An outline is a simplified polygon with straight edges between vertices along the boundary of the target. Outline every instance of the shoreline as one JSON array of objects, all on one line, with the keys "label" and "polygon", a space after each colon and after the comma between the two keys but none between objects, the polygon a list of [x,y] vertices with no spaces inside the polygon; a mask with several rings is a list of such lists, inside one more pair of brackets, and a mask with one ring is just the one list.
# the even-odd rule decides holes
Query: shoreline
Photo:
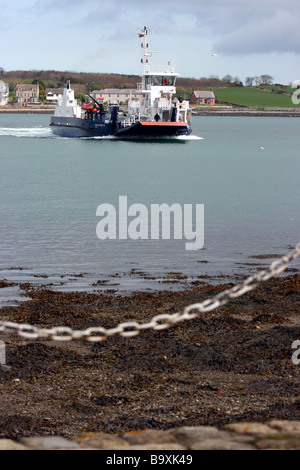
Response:
[{"label": "shoreline", "polygon": [[[180,271],[153,273],[134,268],[127,271],[111,273],[79,272],[59,272],[55,273],[37,272],[25,267],[0,268],[0,312],[2,307],[18,306],[28,299],[23,291],[23,286],[44,289],[59,293],[107,294],[114,294],[124,297],[143,292],[148,293],[163,293],[172,291],[181,292],[193,289],[198,286],[215,286],[241,282],[248,276],[255,274],[260,270],[265,269],[270,261],[282,255],[257,255],[255,260],[241,263],[235,273],[210,273],[206,270],[188,274]],[[298,272],[296,268],[292,266],[278,276],[285,278]],[[210,261],[204,261],[205,265]]]},{"label": "shoreline", "polygon": [[12,108],[14,107],[6,108],[1,108],[0,106],[0,114],[52,114],[54,111],[54,107],[50,108],[24,108],[26,107],[20,108]]},{"label": "shoreline", "polygon": [[214,108],[216,109],[193,109],[192,114],[194,116],[221,116],[250,117],[248,116],[255,117],[300,117],[300,109],[291,108],[289,109],[267,109],[261,110],[253,108],[233,108],[225,109],[220,107],[220,109]]}]

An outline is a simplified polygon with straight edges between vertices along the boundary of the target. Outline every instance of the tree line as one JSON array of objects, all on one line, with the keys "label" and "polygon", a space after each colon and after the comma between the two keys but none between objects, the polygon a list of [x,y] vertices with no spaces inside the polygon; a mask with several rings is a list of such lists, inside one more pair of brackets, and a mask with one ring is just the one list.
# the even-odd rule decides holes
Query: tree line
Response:
[{"label": "tree line", "polygon": [[[88,87],[90,91],[94,89],[100,89],[104,87],[119,88],[136,88],[137,83],[142,79],[137,75],[97,73],[90,73],[66,71],[45,70],[15,71],[5,72],[0,68],[2,73],[10,84],[15,84],[20,81],[27,80],[43,82],[48,87],[63,87],[67,79],[72,81],[71,82],[78,85],[82,85],[82,88]],[[227,74],[222,79],[215,75],[211,75],[207,77],[194,78],[180,77],[176,80],[178,85],[186,88],[213,87],[218,87],[236,83],[243,84],[239,77]],[[274,79],[272,76],[265,74],[260,76],[246,77],[244,82],[245,86],[258,86],[263,83],[268,84],[272,84]]]},{"label": "tree line", "polygon": [[[137,85],[142,79],[139,75],[114,74],[100,73],[90,73],[66,71],[46,70],[13,71],[7,72],[0,68],[1,79],[7,81],[9,85],[11,97],[14,97],[16,84],[21,82],[34,83],[39,82],[40,90],[40,99],[46,100],[46,88],[63,88],[67,80],[70,80],[73,88],[78,96],[83,99],[86,94],[96,89],[111,88],[129,88],[136,89]],[[270,75],[265,74],[258,76],[246,77],[244,84],[239,77],[228,74],[221,78],[216,75],[211,75],[208,77],[193,78],[187,77],[178,77],[176,84],[177,90],[177,95],[180,95],[188,99],[194,89],[202,89],[226,87],[238,86],[240,87],[244,86],[249,87],[265,84],[272,85],[274,78]]]},{"label": "tree line", "polygon": [[[259,86],[263,84],[267,84],[269,85],[273,84],[274,79],[271,75],[265,74],[258,76],[253,76],[251,77],[249,76],[245,78],[245,86],[250,87],[256,85],[254,86]],[[224,81],[231,84],[234,83],[238,83],[242,84],[241,80],[237,77],[233,77],[230,75],[226,75],[221,79]]]}]

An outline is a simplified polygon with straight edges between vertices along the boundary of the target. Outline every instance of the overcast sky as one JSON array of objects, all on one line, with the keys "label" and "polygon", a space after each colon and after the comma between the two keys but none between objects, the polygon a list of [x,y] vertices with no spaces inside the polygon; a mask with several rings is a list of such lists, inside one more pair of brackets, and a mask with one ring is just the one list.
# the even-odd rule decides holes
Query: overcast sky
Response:
[{"label": "overcast sky", "polygon": [[[157,51],[157,55],[150,60],[153,65],[162,65],[171,60],[180,76],[197,78],[216,75],[220,78],[227,74],[239,77],[243,82],[246,77],[268,74],[274,77],[275,83],[287,83],[300,78],[300,0],[165,0],[59,0],[0,0],[0,66],[7,70],[49,69],[107,73],[139,74],[141,46],[136,29],[146,26],[154,31],[149,40],[151,50]],[[213,57],[212,52],[219,55]]]}]

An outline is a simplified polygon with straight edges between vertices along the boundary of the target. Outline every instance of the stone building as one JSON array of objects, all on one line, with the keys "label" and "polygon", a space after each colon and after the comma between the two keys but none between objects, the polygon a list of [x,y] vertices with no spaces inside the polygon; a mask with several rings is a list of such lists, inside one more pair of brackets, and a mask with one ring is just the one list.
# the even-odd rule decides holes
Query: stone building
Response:
[{"label": "stone building", "polygon": [[39,85],[38,83],[36,84],[17,84],[16,87],[16,94],[17,102],[23,106],[27,106],[29,104],[39,103]]},{"label": "stone building", "polygon": [[104,103],[111,104],[121,104],[119,103],[127,104],[129,100],[138,99],[142,99],[143,93],[135,89],[130,89],[122,88],[124,89],[110,88],[104,88],[100,90],[93,90],[90,94],[94,99],[99,100],[101,99]]},{"label": "stone building", "polygon": [[190,98],[190,104],[207,105],[215,105],[215,96],[212,90],[208,91],[194,90],[193,93]]}]

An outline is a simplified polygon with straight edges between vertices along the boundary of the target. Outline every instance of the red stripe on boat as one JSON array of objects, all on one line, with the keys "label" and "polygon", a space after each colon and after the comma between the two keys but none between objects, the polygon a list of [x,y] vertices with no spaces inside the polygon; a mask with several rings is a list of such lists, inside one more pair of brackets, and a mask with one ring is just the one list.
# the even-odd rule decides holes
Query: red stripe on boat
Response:
[{"label": "red stripe on boat", "polygon": [[171,127],[187,127],[188,125],[187,123],[179,122],[163,122],[143,121],[139,121],[139,123],[143,126],[151,126],[162,127],[166,126]]}]

